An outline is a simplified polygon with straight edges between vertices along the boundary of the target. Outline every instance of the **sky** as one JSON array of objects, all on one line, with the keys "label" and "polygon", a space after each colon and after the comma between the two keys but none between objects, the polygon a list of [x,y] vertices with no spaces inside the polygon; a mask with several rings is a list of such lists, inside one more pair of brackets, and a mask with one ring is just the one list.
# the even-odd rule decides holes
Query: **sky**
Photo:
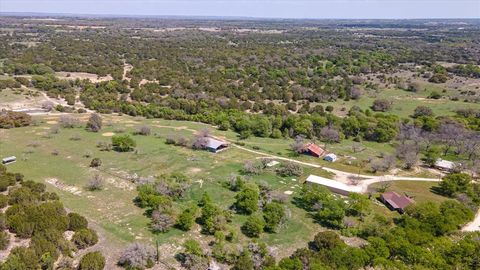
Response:
[{"label": "sky", "polygon": [[272,18],[319,18],[372,19],[432,18],[480,18],[480,0],[0,0],[0,12],[67,13],[71,14],[136,15],[162,16],[166,15],[181,16],[226,16]]}]

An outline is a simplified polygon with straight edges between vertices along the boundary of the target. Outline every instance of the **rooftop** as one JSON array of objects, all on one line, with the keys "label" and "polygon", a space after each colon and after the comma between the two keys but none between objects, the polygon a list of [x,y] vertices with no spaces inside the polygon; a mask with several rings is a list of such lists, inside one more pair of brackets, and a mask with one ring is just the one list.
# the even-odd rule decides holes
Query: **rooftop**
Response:
[{"label": "rooftop", "polygon": [[382,198],[395,209],[403,209],[415,201],[412,199],[406,196],[400,195],[396,192],[390,191],[391,192],[386,192],[382,194]]},{"label": "rooftop", "polygon": [[347,184],[337,181],[318,176],[313,175],[309,175],[306,180],[307,182],[319,184],[328,187],[348,192],[352,192],[361,193],[362,191],[362,187],[360,186],[347,185]]}]

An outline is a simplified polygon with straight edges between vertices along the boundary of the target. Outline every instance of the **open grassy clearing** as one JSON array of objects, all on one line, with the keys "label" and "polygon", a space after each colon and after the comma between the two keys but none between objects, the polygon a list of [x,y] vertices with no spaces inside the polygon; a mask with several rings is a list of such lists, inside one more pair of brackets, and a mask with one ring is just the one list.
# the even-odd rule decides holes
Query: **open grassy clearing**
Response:
[{"label": "open grassy clearing", "polygon": [[[14,155],[18,157],[19,161],[8,166],[10,171],[23,172],[27,178],[46,183],[49,190],[59,193],[67,208],[86,216],[99,227],[106,240],[104,244],[113,252],[118,251],[126,242],[159,240],[172,246],[181,244],[187,233],[174,229],[165,234],[154,235],[148,228],[149,219],[144,215],[144,211],[134,205],[132,201],[136,195],[135,188],[128,178],[135,174],[142,176],[156,176],[172,172],[181,172],[189,176],[193,182],[187,197],[178,203],[182,205],[190,201],[199,199],[203,192],[207,191],[220,206],[227,207],[233,203],[235,194],[224,187],[223,183],[231,173],[239,174],[244,161],[254,159],[255,155],[233,147],[219,154],[214,154],[204,151],[196,151],[176,146],[166,145],[164,138],[172,135],[191,137],[192,131],[204,128],[203,124],[153,120],[146,120],[124,117],[107,116],[104,120],[107,126],[98,133],[87,132],[84,128],[63,129],[57,134],[50,134],[50,130],[58,121],[57,117],[40,117],[40,125],[0,131],[0,156]],[[290,217],[288,221],[277,234],[263,234],[261,239],[279,249],[279,256],[285,256],[306,242],[320,229],[319,225],[313,223],[303,210],[288,203]],[[101,152],[95,145],[100,141],[110,142],[110,137],[102,136],[107,133],[118,133],[121,128],[126,133],[132,133],[136,127],[148,123],[152,128],[152,136],[134,136],[137,143],[137,152],[132,153]],[[268,185],[278,192],[293,191],[295,195],[300,189],[300,179],[282,178],[270,171],[263,174],[247,178],[251,181]],[[94,192],[87,191],[85,187],[90,178],[98,172],[105,180],[105,190]],[[92,157],[99,157],[103,163],[99,170],[88,168]],[[238,230],[244,221],[245,216],[236,216],[233,224]],[[306,168],[306,173],[325,174],[321,169]],[[91,158],[83,157],[90,152]],[[174,126],[177,128],[169,128],[164,126]],[[59,155],[52,155],[55,150]]]},{"label": "open grassy clearing", "polygon": [[407,118],[412,115],[417,106],[427,106],[431,108],[435,115],[454,115],[457,108],[466,108],[478,109],[480,108],[480,104],[476,103],[467,103],[461,100],[457,101],[451,100],[446,97],[439,99],[430,99],[426,98],[434,91],[446,96],[450,94],[458,93],[458,90],[451,89],[443,93],[444,88],[440,86],[429,83],[424,84],[424,90],[417,93],[407,91],[398,89],[383,89],[373,93],[368,92],[358,100],[352,100],[346,101],[342,100],[338,100],[334,102],[321,103],[321,105],[325,107],[331,105],[335,108],[334,113],[338,115],[346,115],[352,106],[359,106],[362,110],[371,109],[374,100],[378,98],[383,98],[393,102],[392,110],[387,113],[394,114],[402,118]]}]

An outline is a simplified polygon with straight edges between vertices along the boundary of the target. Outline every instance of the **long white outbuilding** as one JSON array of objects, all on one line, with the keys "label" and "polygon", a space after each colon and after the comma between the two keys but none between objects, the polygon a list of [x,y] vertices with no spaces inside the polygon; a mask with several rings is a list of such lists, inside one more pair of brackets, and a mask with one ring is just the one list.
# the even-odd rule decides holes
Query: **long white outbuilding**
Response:
[{"label": "long white outbuilding", "polygon": [[326,178],[314,175],[311,175],[307,177],[306,182],[311,183],[318,184],[326,187],[332,191],[333,192],[344,195],[347,195],[352,192],[359,193],[363,192],[362,191],[362,187],[360,186],[354,186],[345,184],[341,182]]}]

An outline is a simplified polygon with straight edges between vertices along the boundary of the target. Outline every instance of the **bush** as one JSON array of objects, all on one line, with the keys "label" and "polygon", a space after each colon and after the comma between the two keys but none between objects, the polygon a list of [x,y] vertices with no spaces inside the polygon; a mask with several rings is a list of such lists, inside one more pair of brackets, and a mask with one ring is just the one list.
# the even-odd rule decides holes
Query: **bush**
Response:
[{"label": "bush", "polygon": [[90,167],[97,168],[95,167],[100,167],[102,163],[101,159],[99,158],[93,158],[90,164]]},{"label": "bush", "polygon": [[69,213],[67,216],[69,220],[69,223],[68,230],[74,231],[78,231],[82,229],[86,229],[88,226],[88,222],[85,217],[82,216],[76,213]]},{"label": "bush", "polygon": [[87,130],[94,131],[92,132],[97,132],[100,130],[101,130],[103,124],[101,116],[95,113],[91,115],[86,125]]},{"label": "bush", "polygon": [[105,259],[101,252],[96,251],[94,252],[90,252],[84,255],[80,261],[79,266],[79,270],[100,270],[104,269],[105,265]]},{"label": "bush", "polygon": [[104,183],[103,179],[100,175],[96,174],[89,180],[89,181],[87,185],[87,189],[91,191],[102,190],[104,185]]},{"label": "bush", "polygon": [[277,173],[282,176],[286,177],[287,176],[301,176],[303,173],[303,169],[299,164],[292,162],[287,162],[279,168],[277,169]]},{"label": "bush", "polygon": [[128,269],[143,269],[153,267],[156,253],[152,247],[139,243],[133,243],[127,247],[121,256],[118,263]]},{"label": "bush", "polygon": [[265,226],[265,222],[262,216],[256,215],[251,215],[247,220],[242,227],[242,231],[246,236],[251,237],[259,237],[259,236],[263,231]]},{"label": "bush", "polygon": [[375,111],[385,112],[391,110],[392,104],[389,100],[383,99],[377,99],[373,102],[372,109]]},{"label": "bush", "polygon": [[147,136],[151,134],[151,128],[148,126],[141,126],[135,133],[135,134]]},{"label": "bush", "polygon": [[0,112],[0,128],[7,128],[5,129],[19,127],[28,126],[32,123],[32,119],[31,116],[23,112],[18,112],[2,110]]},{"label": "bush", "polygon": [[0,208],[3,208],[7,206],[8,204],[8,196],[1,194],[0,195]]},{"label": "bush", "polygon": [[235,208],[239,213],[250,214],[255,213],[258,209],[258,201],[260,197],[259,192],[259,190],[257,186],[247,186],[235,196],[236,200],[235,205],[234,203]]},{"label": "bush", "polygon": [[412,117],[416,118],[426,116],[431,117],[429,116],[433,116],[433,112],[431,108],[427,106],[417,106],[414,111],[414,113]]},{"label": "bush", "polygon": [[80,229],[74,234],[72,238],[72,242],[78,247],[76,248],[82,249],[95,245],[98,241],[98,237],[95,231],[94,231],[90,229]]},{"label": "bush", "polygon": [[112,137],[112,145],[114,150],[120,152],[127,152],[133,150],[136,146],[136,142],[128,135],[116,135]]},{"label": "bush", "polygon": [[6,250],[10,242],[10,236],[7,232],[1,231],[0,234],[0,250]]}]

